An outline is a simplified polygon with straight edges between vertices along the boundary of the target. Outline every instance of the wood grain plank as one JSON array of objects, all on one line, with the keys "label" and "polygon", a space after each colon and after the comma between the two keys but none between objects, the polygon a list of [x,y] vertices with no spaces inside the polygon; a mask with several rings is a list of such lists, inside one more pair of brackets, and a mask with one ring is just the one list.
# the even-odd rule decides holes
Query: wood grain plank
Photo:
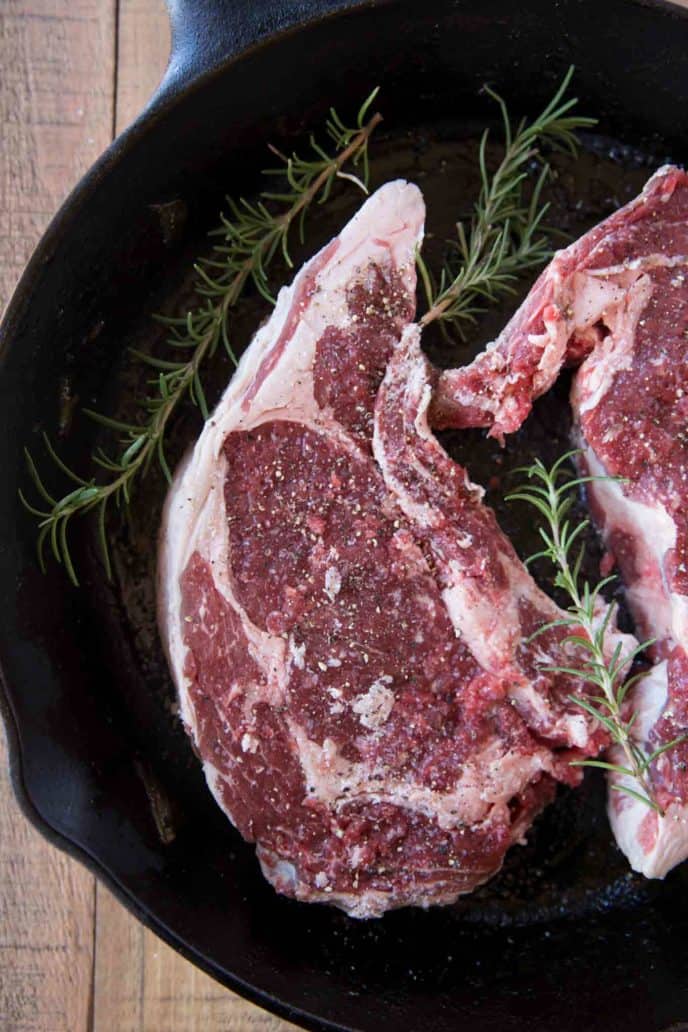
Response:
[{"label": "wood grain plank", "polygon": [[[230,992],[184,959],[136,921],[102,884],[97,884],[96,909],[96,946],[94,972],[93,1032],[287,1032],[295,1027],[274,1017]],[[167,62],[170,34],[163,0],[119,0],[115,125],[119,133],[138,115],[157,85]]]},{"label": "wood grain plank", "polygon": [[90,1020],[95,886],[93,877],[79,865],[48,845],[20,813],[13,798],[7,772],[4,732],[0,730],[0,1027],[6,1032],[86,1032]]},{"label": "wood grain plank", "polygon": [[221,1032],[226,1029],[235,1032],[284,1032],[295,1027],[282,1021],[225,989],[149,933],[144,935],[144,1011],[143,1032],[155,1032],[159,1029],[168,1029],[172,1032]]},{"label": "wood grain plank", "polygon": [[115,0],[2,0],[0,16],[0,212],[0,309],[4,308],[15,282],[46,224],[70,188],[110,142],[113,115],[114,45]]},{"label": "wood grain plank", "polygon": [[144,1000],[144,927],[132,917],[102,884],[96,886],[96,927],[93,996],[93,1032],[140,1032],[143,1028]]},{"label": "wood grain plank", "polygon": [[93,1006],[93,1032],[233,1032],[287,1032],[295,1026],[273,1016],[229,991],[184,959],[133,918],[102,884],[97,884],[96,949]]},{"label": "wood grain plank", "polygon": [[[0,304],[3,309],[23,267],[46,224],[66,193],[109,142],[113,115],[114,54],[114,0],[3,0],[0,10]],[[18,811],[9,782],[5,736],[0,729],[0,1027],[5,1032],[85,1032],[90,1027],[95,898],[94,879],[86,870],[47,844]]]},{"label": "wood grain plank", "polygon": [[119,0],[116,91],[115,100],[115,129],[118,134],[135,119],[151,96],[159,82],[166,66],[170,47],[170,32],[169,21],[163,0]]}]

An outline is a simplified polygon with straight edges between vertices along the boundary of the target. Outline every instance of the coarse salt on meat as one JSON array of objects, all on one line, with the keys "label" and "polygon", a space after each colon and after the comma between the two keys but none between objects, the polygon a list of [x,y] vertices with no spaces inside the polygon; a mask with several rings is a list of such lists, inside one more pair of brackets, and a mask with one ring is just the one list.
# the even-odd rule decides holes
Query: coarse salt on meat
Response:
[{"label": "coarse salt on meat", "polygon": [[[564,361],[581,365],[573,381],[572,398],[582,471],[599,478],[587,486],[590,506],[608,549],[607,568],[617,563],[640,635],[657,639],[649,652],[656,665],[629,695],[636,740],[648,755],[684,735],[688,729],[688,343],[688,174],[672,165],[657,171],[640,195],[555,257],[498,340],[469,366],[442,375],[434,402],[436,419],[440,425],[487,426],[496,437],[517,429],[528,414],[534,398],[550,386]],[[688,856],[688,742],[681,742],[657,758],[648,774],[655,802],[666,812],[664,817],[626,794],[610,791],[609,814],[616,838],[635,870],[659,878]],[[639,791],[635,780],[613,773],[610,782]],[[627,765],[620,747],[611,753],[619,765]]]},{"label": "coarse salt on meat", "polygon": [[[536,814],[553,796],[557,780],[576,785],[581,773],[569,760],[597,753],[605,736],[568,696],[585,688],[568,677],[540,671],[530,632],[560,612],[536,587],[482,502],[482,493],[441,450],[425,422],[433,376],[418,348],[418,329],[412,326],[415,302],[415,251],[423,233],[424,205],[417,187],[394,181],[374,194],[336,239],[304,266],[253,340],[228,388],[169,490],[160,542],[160,625],[180,699],[180,710],[216,799],[245,838],[255,843],[264,874],[278,890],[300,899],[332,902],[358,918],[377,915],[392,907],[450,902],[496,873],[510,844],[521,841]],[[561,627],[543,635],[538,644],[563,661],[569,658]]]}]

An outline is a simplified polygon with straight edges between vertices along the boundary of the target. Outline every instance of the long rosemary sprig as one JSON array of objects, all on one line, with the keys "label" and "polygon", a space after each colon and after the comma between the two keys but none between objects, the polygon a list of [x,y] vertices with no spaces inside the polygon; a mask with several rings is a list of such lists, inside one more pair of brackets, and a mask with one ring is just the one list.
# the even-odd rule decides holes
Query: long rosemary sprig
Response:
[{"label": "long rosemary sprig", "polygon": [[624,674],[635,658],[654,642],[648,639],[624,654],[622,644],[618,643],[609,657],[606,638],[615,607],[608,605],[604,617],[600,620],[597,603],[604,587],[616,578],[608,576],[591,588],[587,581],[581,583],[580,573],[586,547],[579,539],[589,525],[589,519],[572,526],[570,511],[578,487],[589,482],[609,478],[589,476],[566,477],[565,465],[578,451],[571,451],[560,457],[548,470],[539,458],[531,466],[517,471],[526,474],[529,481],[507,496],[507,501],[520,500],[534,507],[546,523],[538,529],[544,545],[542,550],[528,559],[528,563],[540,558],[549,559],[555,568],[554,586],[565,592],[569,602],[566,617],[544,625],[536,631],[534,637],[553,627],[562,626],[571,629],[563,643],[575,646],[584,657],[578,667],[543,665],[544,670],[572,675],[592,685],[599,692],[584,699],[571,694],[570,700],[583,709],[606,729],[612,742],[622,749],[626,761],[624,765],[594,759],[574,761],[575,765],[601,768],[629,778],[636,783],[637,789],[623,783],[612,783],[612,789],[635,798],[664,817],[664,812],[654,797],[648,775],[651,764],[660,756],[686,739],[684,734],[647,755],[633,734],[635,715],[627,716],[626,700],[630,688],[646,675],[643,671],[624,680]]},{"label": "long rosemary sprig", "polygon": [[135,352],[136,356],[154,369],[153,390],[142,404],[146,413],[143,423],[125,423],[86,409],[92,418],[121,435],[121,452],[114,458],[101,451],[92,457],[108,479],[83,478],[67,467],[45,436],[46,450],[53,461],[75,488],[57,499],[48,490],[29,451],[25,452],[29,474],[45,507],[33,504],[20,492],[24,505],[39,521],[38,550],[41,566],[45,569],[45,547],[47,542],[55,558],[63,564],[73,584],[79,583],[69,549],[68,529],[72,518],[96,511],[100,546],[108,578],[112,572],[106,533],[106,519],[109,503],[128,506],[137,477],[157,458],[168,480],[171,476],[163,448],[169,422],[184,398],[190,396],[206,419],[209,413],[199,372],[205,361],[214,355],[221,342],[236,365],[228,329],[228,318],[250,281],[268,301],[273,302],[266,270],[279,252],[290,268],[289,239],[294,226],[303,242],[305,214],[314,202],[325,203],[337,178],[352,180],[365,191],[368,183],[368,141],[382,116],[367,116],[378,91],[374,91],[362,104],[353,127],[346,126],[332,108],[325,128],[333,146],[330,154],[311,136],[312,157],[308,160],[295,155],[287,158],[272,148],[283,164],[280,168],[266,170],[266,175],[282,177],[287,183],[282,191],[264,191],[256,203],[228,200],[229,212],[214,235],[220,238],[210,258],[197,262],[195,291],[203,302],[181,319],[160,319],[171,330],[168,342],[176,357],[160,358]]},{"label": "long rosemary sprig", "polygon": [[575,155],[578,147],[577,131],[595,125],[597,120],[571,114],[577,98],[564,99],[574,71],[571,66],[552,99],[540,115],[530,123],[523,119],[513,128],[504,99],[487,86],[486,91],[499,105],[503,122],[505,154],[493,174],[488,171],[486,155],[489,131],[483,134],[479,149],[481,189],[468,229],[462,222],[457,224],[457,239],[451,242],[451,254],[444,267],[437,288],[426,264],[419,255],[418,264],[428,308],[421,320],[423,326],[437,320],[452,325],[461,338],[487,304],[514,290],[514,280],[527,270],[544,263],[553,254],[542,222],[550,205],[541,202],[542,189],[550,174],[550,165],[543,164],[528,202],[524,197],[524,185],[530,174],[530,164],[539,157],[541,145]]}]

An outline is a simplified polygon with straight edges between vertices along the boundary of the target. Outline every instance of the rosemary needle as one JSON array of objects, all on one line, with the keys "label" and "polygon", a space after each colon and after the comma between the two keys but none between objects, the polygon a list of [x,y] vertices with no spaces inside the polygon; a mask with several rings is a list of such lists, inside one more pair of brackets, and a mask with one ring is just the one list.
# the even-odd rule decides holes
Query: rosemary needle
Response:
[{"label": "rosemary needle", "polygon": [[614,783],[611,789],[633,797],[663,816],[664,812],[654,797],[648,775],[652,762],[687,738],[684,734],[646,755],[633,733],[634,717],[626,718],[626,699],[630,688],[646,675],[642,672],[624,680],[624,674],[635,658],[654,642],[648,639],[624,654],[621,642],[617,644],[609,657],[606,638],[615,608],[609,605],[605,615],[600,621],[597,603],[603,589],[615,577],[606,577],[591,588],[587,581],[581,585],[580,573],[585,551],[584,544],[578,540],[589,525],[589,519],[572,526],[569,516],[576,488],[592,481],[617,478],[587,476],[566,478],[564,464],[579,452],[574,450],[563,455],[548,470],[538,457],[531,466],[515,471],[526,474],[529,481],[507,496],[507,501],[521,500],[534,507],[544,519],[545,525],[538,529],[545,547],[526,561],[548,558],[555,567],[554,586],[565,592],[569,602],[566,617],[539,627],[532,638],[558,625],[570,628],[562,643],[575,646],[582,657],[577,667],[546,665],[544,670],[569,674],[585,681],[598,691],[587,699],[572,695],[569,700],[582,708],[605,728],[614,744],[621,747],[626,761],[621,765],[601,760],[574,760],[575,765],[602,768],[635,781],[637,790],[623,783]]},{"label": "rosemary needle", "polygon": [[31,454],[26,452],[27,469],[43,504],[33,504],[20,492],[21,501],[39,522],[38,549],[40,564],[44,570],[46,542],[75,585],[79,583],[69,549],[68,530],[72,517],[96,512],[101,552],[108,577],[112,574],[105,526],[109,503],[128,506],[138,474],[144,473],[156,457],[169,481],[171,476],[163,448],[169,421],[185,397],[190,396],[206,419],[209,413],[200,377],[201,366],[222,344],[236,365],[228,330],[228,315],[251,281],[266,300],[273,301],[268,283],[267,268],[278,253],[290,268],[289,239],[294,226],[303,241],[304,217],[313,202],[325,203],[337,178],[351,180],[366,192],[369,172],[367,143],[382,116],[367,114],[378,92],[376,88],[362,104],[353,127],[348,127],[332,108],[325,128],[332,145],[329,153],[311,136],[312,158],[286,157],[275,150],[282,167],[265,171],[286,181],[282,190],[264,191],[256,203],[229,200],[229,214],[214,235],[220,238],[209,258],[196,264],[196,292],[203,302],[181,319],[159,319],[168,326],[175,357],[161,358],[133,352],[155,370],[154,391],[143,403],[147,419],[141,424],[127,423],[90,411],[92,418],[121,435],[122,449],[116,459],[100,451],[92,457],[108,476],[103,482],[82,478],[65,465],[44,434],[48,454],[60,471],[76,486],[58,500],[47,490]]},{"label": "rosemary needle", "polygon": [[564,99],[574,71],[571,67],[551,100],[539,116],[529,123],[522,119],[513,129],[505,101],[488,86],[485,91],[499,106],[503,124],[505,153],[493,174],[488,173],[486,153],[489,131],[483,134],[479,149],[481,188],[469,226],[457,223],[457,239],[451,242],[451,256],[443,268],[437,290],[425,262],[418,256],[419,271],[428,306],[420,325],[436,321],[453,326],[461,337],[486,305],[506,293],[513,293],[515,279],[524,272],[547,261],[552,253],[543,224],[549,205],[541,202],[542,189],[550,174],[549,164],[543,164],[528,202],[524,197],[524,185],[529,176],[531,163],[538,158],[542,144],[575,155],[578,147],[577,130],[592,127],[597,120],[572,114],[576,98]]}]

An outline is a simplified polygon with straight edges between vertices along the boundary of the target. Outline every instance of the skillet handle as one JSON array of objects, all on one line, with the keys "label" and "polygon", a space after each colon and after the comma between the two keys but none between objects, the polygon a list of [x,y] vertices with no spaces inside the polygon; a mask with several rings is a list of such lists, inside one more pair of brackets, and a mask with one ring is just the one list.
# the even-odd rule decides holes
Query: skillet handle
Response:
[{"label": "skillet handle", "polygon": [[372,6],[377,0],[166,0],[172,26],[172,45],[169,65],[154,100],[160,99],[162,95],[178,91],[193,79],[213,69],[228,59],[270,35],[349,8]]}]

